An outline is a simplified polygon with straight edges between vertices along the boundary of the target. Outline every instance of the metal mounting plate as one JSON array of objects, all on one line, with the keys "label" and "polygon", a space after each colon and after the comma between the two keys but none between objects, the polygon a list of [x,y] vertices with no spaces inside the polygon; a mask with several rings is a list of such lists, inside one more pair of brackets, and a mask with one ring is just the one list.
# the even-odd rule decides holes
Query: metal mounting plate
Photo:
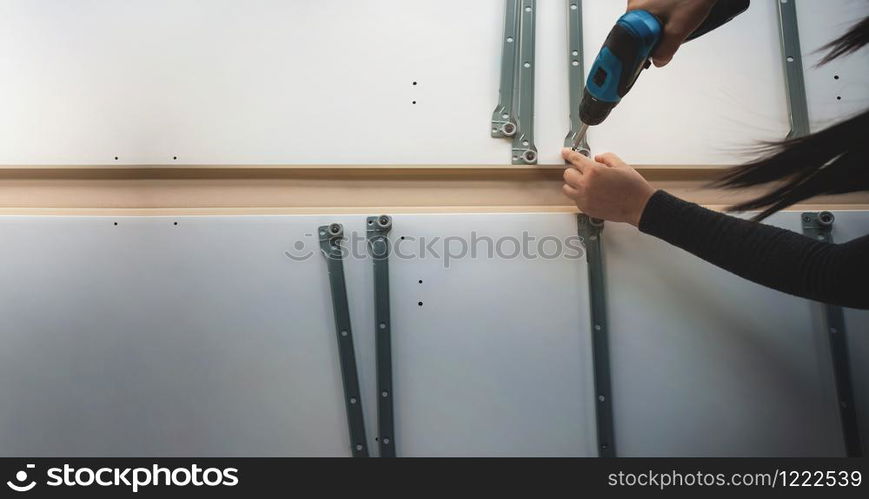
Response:
[{"label": "metal mounting plate", "polygon": [[[582,0],[567,0],[568,38],[568,57],[569,95],[570,109],[569,113],[571,126],[564,142],[564,147],[573,147],[576,136],[580,129],[581,123],[579,116],[579,108],[584,87],[585,77],[583,57]],[[591,153],[586,138],[582,137],[578,150],[586,156]]]},{"label": "metal mounting plate", "polygon": [[797,18],[795,0],[777,0],[779,29],[786,90],[790,130],[787,136],[788,139],[806,135],[810,132],[808,110]]},{"label": "metal mounting plate", "polygon": [[517,100],[515,105],[517,122],[517,133],[513,136],[512,149],[512,163],[526,165],[537,164],[538,154],[534,141],[535,54],[536,0],[522,0],[520,14],[519,56],[518,62],[516,90]]},{"label": "metal mounting plate", "polygon": [[502,55],[499,94],[499,101],[492,115],[491,124],[491,134],[493,138],[512,137],[516,131],[516,119],[514,115],[514,86],[516,82],[516,68],[518,56],[520,16],[520,0],[506,0],[505,27],[502,42]]},{"label": "metal mounting plate", "polygon": [[388,235],[392,227],[392,218],[387,215],[367,217],[366,231],[369,254],[373,260],[374,280],[376,367],[378,412],[378,440],[380,457],[396,457],[396,445],[394,431],[394,411],[392,377],[393,379],[392,360],[389,273],[388,262],[390,251]]},{"label": "metal mounting plate", "polygon": [[577,220],[579,235],[585,248],[588,267],[588,274],[592,343],[598,446],[599,457],[616,457],[612,398],[610,360],[608,334],[607,310],[601,237],[604,224],[602,220],[595,219],[579,213]]},{"label": "metal mounting plate", "polygon": [[[823,303],[825,327],[829,337],[836,390],[843,435],[847,457],[862,457],[861,443],[855,403],[849,358],[844,313],[842,307]],[[832,230],[835,218],[831,212],[804,212],[801,216],[803,234],[823,242],[832,243]]]},{"label": "metal mounting plate", "polygon": [[367,443],[354,347],[353,342],[343,263],[341,242],[344,236],[343,225],[336,223],[318,227],[318,233],[321,252],[326,259],[335,321],[345,402],[352,455],[356,457],[368,457]]}]

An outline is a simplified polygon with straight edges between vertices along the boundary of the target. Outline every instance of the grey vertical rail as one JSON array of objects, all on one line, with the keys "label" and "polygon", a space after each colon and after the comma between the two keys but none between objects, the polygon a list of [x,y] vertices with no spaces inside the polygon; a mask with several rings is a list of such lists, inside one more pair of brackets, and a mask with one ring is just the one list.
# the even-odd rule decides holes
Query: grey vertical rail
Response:
[{"label": "grey vertical rail", "polygon": [[787,138],[793,138],[809,134],[810,129],[807,102],[796,9],[796,0],[776,0],[778,11],[779,29],[786,90],[790,129]]},{"label": "grey vertical rail", "polygon": [[321,251],[326,259],[331,293],[339,352],[339,356],[352,455],[356,457],[368,457],[368,452],[354,347],[353,342],[342,255],[341,241],[344,235],[343,226],[337,223],[318,227],[319,240]]},{"label": "grey vertical rail", "polygon": [[[824,304],[824,318],[826,333],[829,338],[836,391],[845,448],[847,457],[859,457],[863,456],[854,396],[847,342],[847,337],[843,310],[839,306]],[[833,243],[832,229],[836,217],[830,212],[823,212],[806,212],[802,214],[802,228],[805,235],[821,241]]]},{"label": "grey vertical rail", "polygon": [[[582,14],[582,0],[567,0],[568,38],[568,52],[567,57],[569,81],[570,129],[564,141],[564,147],[573,147],[576,136],[582,123],[579,117],[579,108],[585,83]],[[582,138],[579,149],[584,155],[589,156],[589,148],[586,138]]]},{"label": "grey vertical rail", "polygon": [[616,452],[612,400],[611,375],[608,334],[607,310],[601,235],[604,226],[603,221],[591,218],[580,213],[577,218],[579,235],[585,248],[588,272],[594,379],[598,453],[599,457],[616,457]]},{"label": "grey vertical rail", "polygon": [[505,27],[502,42],[502,55],[499,94],[499,101],[492,115],[491,122],[491,134],[493,138],[512,137],[516,131],[516,122],[514,106],[517,62],[518,57],[520,17],[520,0],[505,0]]},{"label": "grey vertical rail", "polygon": [[393,374],[392,365],[389,273],[388,262],[390,251],[388,235],[392,227],[392,218],[386,215],[367,217],[367,240],[369,253],[373,261],[374,281],[375,316],[376,374],[378,393],[378,440],[380,457],[396,457],[396,444],[394,432]]},{"label": "grey vertical rail", "polygon": [[534,140],[535,55],[536,0],[521,0],[520,27],[517,88],[518,98],[515,105],[517,122],[517,131],[513,137],[512,148],[512,164],[536,164],[538,156],[537,150]]}]

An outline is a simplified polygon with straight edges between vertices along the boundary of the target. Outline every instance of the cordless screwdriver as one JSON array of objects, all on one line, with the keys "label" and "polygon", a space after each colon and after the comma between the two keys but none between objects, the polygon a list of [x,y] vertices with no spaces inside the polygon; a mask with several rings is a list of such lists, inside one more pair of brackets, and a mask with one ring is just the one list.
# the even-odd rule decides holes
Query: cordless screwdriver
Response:
[{"label": "cordless screwdriver", "polygon": [[[662,36],[663,25],[657,17],[645,10],[634,10],[626,13],[620,17],[608,35],[590,70],[579,107],[580,127],[574,138],[573,149],[579,150],[589,127],[602,123],[612,110],[629,91],[642,71],[651,65],[650,55],[658,45]],[[750,0],[717,0],[706,19],[686,40],[694,39],[728,22],[748,8]]]}]

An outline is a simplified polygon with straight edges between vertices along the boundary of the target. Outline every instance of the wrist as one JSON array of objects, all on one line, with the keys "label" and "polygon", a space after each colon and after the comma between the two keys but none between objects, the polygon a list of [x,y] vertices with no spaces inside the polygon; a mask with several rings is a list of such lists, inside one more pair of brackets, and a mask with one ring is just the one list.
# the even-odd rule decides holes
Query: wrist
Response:
[{"label": "wrist", "polygon": [[648,188],[642,194],[637,197],[637,202],[636,207],[629,222],[629,223],[638,228],[644,212],[649,201],[658,189],[648,186]]}]

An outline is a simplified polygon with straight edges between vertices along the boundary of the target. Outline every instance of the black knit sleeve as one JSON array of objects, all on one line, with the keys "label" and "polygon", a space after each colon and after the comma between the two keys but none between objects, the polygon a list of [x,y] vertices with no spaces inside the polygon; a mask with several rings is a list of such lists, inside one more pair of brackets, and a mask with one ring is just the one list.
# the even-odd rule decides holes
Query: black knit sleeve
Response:
[{"label": "black knit sleeve", "polygon": [[869,235],[841,244],[826,243],[783,229],[738,218],[703,208],[659,190],[649,199],[638,225],[641,231],[666,241],[726,270],[757,283],[791,294],[827,303],[858,308],[869,308]]}]

